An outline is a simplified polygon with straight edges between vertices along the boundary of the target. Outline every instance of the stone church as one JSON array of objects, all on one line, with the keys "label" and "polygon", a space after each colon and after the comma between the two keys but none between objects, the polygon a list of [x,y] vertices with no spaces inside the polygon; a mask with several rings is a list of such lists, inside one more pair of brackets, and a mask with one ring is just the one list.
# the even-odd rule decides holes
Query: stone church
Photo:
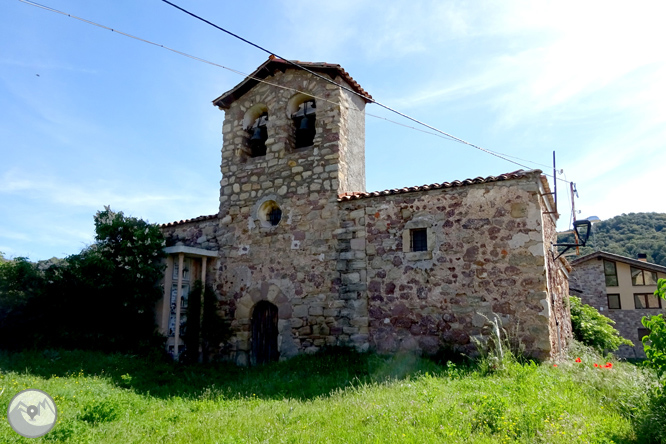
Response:
[{"label": "stone church", "polygon": [[167,241],[168,260],[164,283],[164,298],[157,306],[157,323],[168,338],[168,347],[176,356],[182,349],[190,287],[197,278],[214,288],[218,301],[218,313],[229,322],[232,337],[219,346],[220,355],[243,366],[314,352],[325,346],[341,345],[388,354],[402,350],[431,354],[445,347],[473,353],[475,339],[487,339],[495,315],[533,358],[547,358],[561,353],[572,334],[567,302],[569,265],[552,254],[557,213],[546,177],[538,170],[374,192],[365,192],[365,105],[372,102],[371,96],[338,64],[297,62],[304,69],[272,56],[239,84],[212,102],[224,112],[219,213],[161,225]]}]

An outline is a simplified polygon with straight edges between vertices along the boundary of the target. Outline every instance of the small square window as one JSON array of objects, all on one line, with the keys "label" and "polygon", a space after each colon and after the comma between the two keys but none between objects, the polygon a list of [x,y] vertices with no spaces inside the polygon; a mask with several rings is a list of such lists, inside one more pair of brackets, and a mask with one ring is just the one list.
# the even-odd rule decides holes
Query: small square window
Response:
[{"label": "small square window", "polygon": [[410,251],[414,252],[423,251],[427,251],[427,228],[420,228],[418,229],[410,229]]},{"label": "small square window", "polygon": [[620,295],[618,294],[609,294],[607,295],[608,299],[608,308],[611,309],[619,309],[621,308],[620,299]]}]

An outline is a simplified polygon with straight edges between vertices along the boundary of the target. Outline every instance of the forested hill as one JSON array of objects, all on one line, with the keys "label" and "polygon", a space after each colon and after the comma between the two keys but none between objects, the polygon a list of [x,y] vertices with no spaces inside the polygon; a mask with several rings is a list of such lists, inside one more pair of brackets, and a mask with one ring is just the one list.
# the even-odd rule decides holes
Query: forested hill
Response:
[{"label": "forested hill", "polygon": [[[635,259],[639,253],[646,253],[648,262],[650,262],[666,266],[666,213],[631,213],[620,215],[594,224],[593,229],[586,247],[581,248],[581,256],[600,250],[621,255]],[[558,243],[573,242],[574,234],[558,234]],[[569,257],[573,261],[576,257]]]}]

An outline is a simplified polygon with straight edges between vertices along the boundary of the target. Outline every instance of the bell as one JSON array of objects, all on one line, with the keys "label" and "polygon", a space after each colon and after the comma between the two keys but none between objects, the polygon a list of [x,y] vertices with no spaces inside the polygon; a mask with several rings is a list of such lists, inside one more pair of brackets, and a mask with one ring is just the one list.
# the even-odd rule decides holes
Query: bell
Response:
[{"label": "bell", "polygon": [[258,126],[254,128],[252,137],[250,139],[251,143],[253,143],[256,141],[263,141],[263,134],[262,127]]},{"label": "bell", "polygon": [[265,143],[267,139],[267,131],[265,126],[258,126],[254,128],[254,129],[251,137],[249,141],[252,157],[262,156],[266,154],[266,147]]},{"label": "bell", "polygon": [[306,116],[302,118],[298,130],[304,130],[308,131],[312,128],[310,128],[311,124],[310,123],[311,119],[310,119]]},{"label": "bell", "polygon": [[306,116],[301,119],[301,120],[297,128],[296,133],[296,142],[295,147],[298,148],[306,147],[312,145],[316,131],[314,127],[315,123],[314,115],[310,117]]}]

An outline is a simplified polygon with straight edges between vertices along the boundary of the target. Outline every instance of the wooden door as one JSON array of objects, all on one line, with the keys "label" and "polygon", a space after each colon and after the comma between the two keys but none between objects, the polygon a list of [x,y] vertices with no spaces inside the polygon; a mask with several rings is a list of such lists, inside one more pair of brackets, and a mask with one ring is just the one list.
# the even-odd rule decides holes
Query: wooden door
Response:
[{"label": "wooden door", "polygon": [[278,349],[278,331],[277,327],[278,319],[278,310],[275,305],[267,301],[260,301],[255,305],[252,316],[252,363],[258,365],[273,361],[277,361],[279,356]]}]

